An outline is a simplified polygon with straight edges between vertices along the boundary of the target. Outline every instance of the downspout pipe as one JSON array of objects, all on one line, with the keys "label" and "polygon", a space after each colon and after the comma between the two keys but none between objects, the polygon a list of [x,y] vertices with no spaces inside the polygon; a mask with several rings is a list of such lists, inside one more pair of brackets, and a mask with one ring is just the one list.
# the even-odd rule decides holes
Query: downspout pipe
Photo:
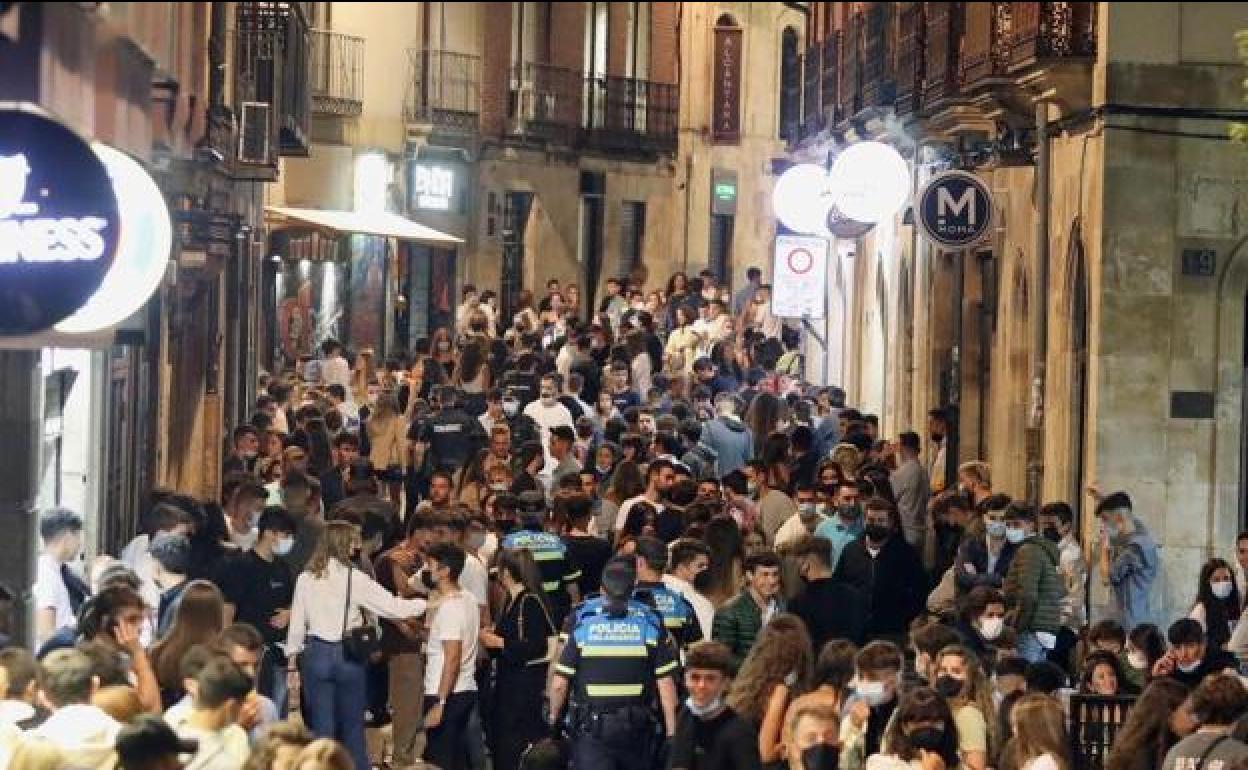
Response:
[{"label": "downspout pipe", "polygon": [[1048,322],[1050,255],[1050,144],[1048,115],[1049,101],[1041,98],[1035,106],[1036,141],[1037,145],[1035,194],[1034,259],[1035,268],[1033,302],[1035,315],[1032,326],[1032,377],[1029,416],[1027,482],[1028,500],[1034,506],[1038,506],[1041,498],[1044,474],[1045,402],[1048,344]]}]

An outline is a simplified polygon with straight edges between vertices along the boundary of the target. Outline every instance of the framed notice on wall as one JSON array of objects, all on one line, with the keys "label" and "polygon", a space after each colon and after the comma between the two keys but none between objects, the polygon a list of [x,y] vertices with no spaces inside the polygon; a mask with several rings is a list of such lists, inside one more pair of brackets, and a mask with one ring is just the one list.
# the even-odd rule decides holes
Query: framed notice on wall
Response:
[{"label": "framed notice on wall", "polygon": [[742,30],[736,27],[718,26],[714,31],[713,65],[714,69],[711,127],[712,142],[720,143],[739,143],[741,134],[742,37]]},{"label": "framed notice on wall", "polygon": [[781,235],[776,238],[774,253],[771,310],[772,314],[781,318],[800,318],[819,320],[824,318],[827,277],[828,248],[829,242],[825,238]]}]

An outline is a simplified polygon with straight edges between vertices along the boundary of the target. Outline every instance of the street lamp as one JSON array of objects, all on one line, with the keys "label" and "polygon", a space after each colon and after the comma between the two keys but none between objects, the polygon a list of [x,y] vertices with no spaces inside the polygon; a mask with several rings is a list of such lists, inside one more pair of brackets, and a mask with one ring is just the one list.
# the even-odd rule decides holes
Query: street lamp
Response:
[{"label": "street lamp", "polygon": [[890,145],[874,141],[864,141],[849,146],[835,158],[830,175],[833,201],[843,216],[854,221],[873,224],[893,216],[904,207],[911,194],[911,175],[905,159]]}]

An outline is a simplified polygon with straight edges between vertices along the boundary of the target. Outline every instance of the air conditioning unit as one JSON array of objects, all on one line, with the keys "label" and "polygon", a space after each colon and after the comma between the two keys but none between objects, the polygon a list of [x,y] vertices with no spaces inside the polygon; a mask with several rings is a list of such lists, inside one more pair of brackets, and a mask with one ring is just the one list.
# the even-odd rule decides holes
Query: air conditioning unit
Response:
[{"label": "air conditioning unit", "polygon": [[237,156],[239,164],[252,165],[271,165],[273,161],[272,146],[272,105],[268,102],[256,102],[242,102],[240,112],[239,143]]}]

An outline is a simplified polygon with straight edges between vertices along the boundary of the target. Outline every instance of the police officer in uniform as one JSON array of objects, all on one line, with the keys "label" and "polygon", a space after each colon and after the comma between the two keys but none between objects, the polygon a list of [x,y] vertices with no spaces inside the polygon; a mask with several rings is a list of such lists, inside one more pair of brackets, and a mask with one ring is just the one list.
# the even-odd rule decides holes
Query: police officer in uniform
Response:
[{"label": "police officer in uniform", "polygon": [[546,507],[544,495],[537,491],[529,491],[518,495],[518,503],[521,528],[503,538],[500,544],[501,549],[524,549],[530,551],[540,571],[543,585],[556,627],[561,627],[572,605],[580,600],[578,584],[581,574],[579,568],[570,560],[566,545],[561,537],[544,530]]},{"label": "police officer in uniform", "polygon": [[532,418],[522,413],[523,403],[522,395],[517,388],[509,387],[504,391],[502,405],[506,425],[510,431],[510,449],[513,457],[518,455],[521,447],[525,444],[531,442],[539,442],[541,438],[540,428]]},{"label": "police officer in uniform", "polygon": [[452,386],[439,386],[435,394],[440,409],[424,423],[418,444],[428,455],[427,469],[429,473],[439,470],[455,474],[471,460],[487,440],[481,423],[462,410],[457,403],[457,392]]},{"label": "police officer in uniform", "polygon": [[552,725],[558,724],[565,706],[570,703],[567,720],[572,740],[572,765],[578,770],[649,770],[657,755],[661,736],[674,734],[678,701],[674,678],[678,665],[670,645],[664,643],[665,632],[654,614],[629,600],[635,588],[636,571],[628,559],[613,559],[603,571],[603,599],[595,609],[579,608],[570,636],[560,655],[548,690],[549,715]]},{"label": "police officer in uniform", "polygon": [[692,604],[681,594],[668,588],[661,578],[668,561],[668,551],[666,545],[656,537],[644,536],[636,539],[635,550],[637,561],[637,581],[633,599],[653,607],[680,653],[682,659],[690,646],[704,639],[703,632]]}]

